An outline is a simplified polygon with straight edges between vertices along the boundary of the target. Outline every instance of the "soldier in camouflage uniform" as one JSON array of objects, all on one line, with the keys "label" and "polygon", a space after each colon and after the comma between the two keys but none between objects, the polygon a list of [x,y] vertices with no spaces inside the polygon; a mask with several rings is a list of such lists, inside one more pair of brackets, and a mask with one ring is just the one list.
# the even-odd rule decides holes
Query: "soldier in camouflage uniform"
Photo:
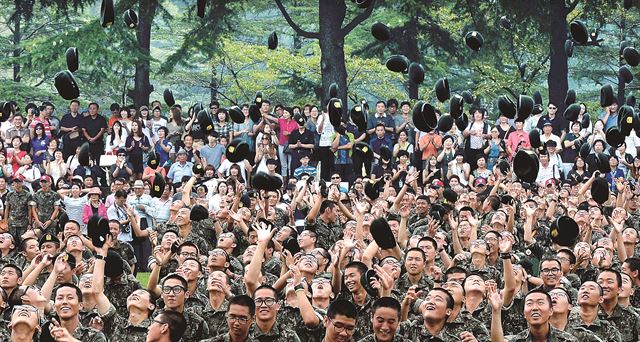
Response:
[{"label": "soldier in camouflage uniform", "polygon": [[[0,341],[17,341],[19,337],[24,339],[24,341],[41,341],[38,337],[40,325],[40,315],[37,308],[31,305],[15,305],[9,319],[11,324],[10,328],[4,319],[0,328]],[[13,337],[14,332],[15,330],[15,334]]]},{"label": "soldier in camouflage uniform", "polygon": [[[61,327],[63,327],[75,338],[84,342],[106,342],[107,340],[103,333],[93,328],[83,326],[79,321],[79,317],[80,299],[79,295],[81,292],[77,286],[70,284],[59,286],[57,289],[54,296],[55,300],[54,306],[60,322]],[[58,335],[52,332],[52,336],[56,337]],[[78,325],[73,326],[75,320]]]},{"label": "soldier in camouflage uniform", "polygon": [[40,179],[41,188],[33,195],[32,215],[33,219],[33,226],[42,228],[43,233],[56,233],[55,228],[57,225],[57,219],[60,209],[60,204],[61,198],[59,194],[51,189],[51,178],[47,175],[43,175]]},{"label": "soldier in camouflage uniform", "polygon": [[[26,230],[31,218],[31,213],[29,203],[33,201],[33,196],[23,188],[23,184],[22,179],[15,176],[12,184],[14,191],[7,194],[7,198],[5,205],[4,213],[3,217],[8,219],[8,227],[9,231],[16,239],[20,239]],[[39,232],[41,227],[33,227]]]},{"label": "soldier in camouflage uniform", "polygon": [[[578,306],[572,309],[568,317],[568,325],[572,327],[578,327],[585,328],[589,331],[594,333],[601,339],[605,341],[621,341],[621,336],[617,328],[607,321],[603,320],[598,317],[599,303],[602,297],[601,292],[601,288],[595,281],[587,281],[581,285],[579,289],[577,302]],[[592,321],[588,324],[584,320],[591,316]]]},{"label": "soldier in camouflage uniform", "polygon": [[395,289],[403,294],[407,292],[411,286],[417,286],[427,293],[434,285],[433,280],[425,275],[425,254],[423,250],[419,248],[410,248],[405,255],[404,267],[408,271],[400,276],[396,283]]},{"label": "soldier in camouflage uniform", "polygon": [[637,341],[638,336],[640,336],[640,317],[634,312],[619,305],[618,300],[618,295],[619,289],[622,284],[618,283],[621,277],[618,271],[607,269],[602,271],[598,276],[597,283],[602,287],[604,294],[604,301],[600,305],[599,318],[607,321],[611,323],[617,328],[621,335],[624,342]]},{"label": "soldier in camouflage uniform", "polygon": [[[292,328],[286,325],[287,322],[281,322],[277,320],[277,315],[280,308],[276,298],[277,293],[274,289],[268,286],[262,286],[257,288],[253,295],[256,306],[256,322],[251,326],[249,334],[249,339],[262,341],[266,340],[274,342],[301,342],[298,336]],[[265,325],[266,331],[259,327]]]},{"label": "soldier in camouflage uniform", "polygon": [[231,342],[231,334],[233,333],[236,341],[242,341],[247,339],[249,335],[250,329],[253,325],[253,321],[255,316],[255,305],[253,301],[249,296],[241,295],[232,297],[227,304],[223,304],[228,307],[224,310],[228,313],[224,316],[224,321],[226,324],[220,327],[220,333],[214,337],[201,340],[200,342]]},{"label": "soldier in camouflage uniform", "polygon": [[[443,289],[439,288],[435,288],[429,292],[422,305],[423,319],[402,322],[399,327],[399,334],[407,339],[414,341],[419,341],[430,340],[436,338],[444,342],[455,341],[459,341],[468,338],[475,337],[464,325],[460,326],[460,324],[447,322],[448,317],[451,313],[454,307],[454,300],[450,293]],[[465,329],[461,333],[460,329]],[[435,329],[436,333],[432,332]]]},{"label": "soldier in camouflage uniform", "polygon": [[389,297],[382,297],[374,303],[372,312],[373,314],[371,320],[373,327],[373,333],[363,338],[358,342],[375,342],[379,340],[389,340],[389,336],[393,336],[390,342],[407,342],[409,341],[402,336],[396,333],[401,319],[401,304],[396,300]]},{"label": "soldier in camouflage uniform", "polygon": [[315,198],[316,202],[310,212],[306,219],[305,225],[305,229],[314,231],[317,236],[317,241],[316,246],[329,250],[332,245],[342,237],[342,227],[338,218],[338,207],[334,202],[327,200],[322,200],[319,195]]},{"label": "soldier in camouflage uniform", "polygon": [[[569,334],[559,330],[550,325],[550,321],[552,310],[552,302],[550,296],[542,290],[538,289],[529,292],[524,299],[525,303],[524,314],[529,328],[507,339],[508,341],[523,342],[535,340],[544,340],[557,342],[564,341],[578,342],[577,338]],[[498,291],[496,286],[489,286],[488,291],[488,298],[492,312],[491,325],[492,340],[502,340],[504,336],[501,319],[503,303],[502,296]]]}]

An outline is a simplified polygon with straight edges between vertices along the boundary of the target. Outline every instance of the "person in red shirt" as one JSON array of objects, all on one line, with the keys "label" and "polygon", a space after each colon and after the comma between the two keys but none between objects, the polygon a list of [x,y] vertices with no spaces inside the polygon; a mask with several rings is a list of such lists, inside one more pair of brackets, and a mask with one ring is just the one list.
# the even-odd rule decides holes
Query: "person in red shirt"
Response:
[{"label": "person in red shirt", "polygon": [[529,139],[528,133],[523,130],[524,124],[524,120],[518,118],[515,122],[516,131],[510,133],[507,142],[507,152],[511,160],[515,154],[519,148],[531,149],[531,145]]}]

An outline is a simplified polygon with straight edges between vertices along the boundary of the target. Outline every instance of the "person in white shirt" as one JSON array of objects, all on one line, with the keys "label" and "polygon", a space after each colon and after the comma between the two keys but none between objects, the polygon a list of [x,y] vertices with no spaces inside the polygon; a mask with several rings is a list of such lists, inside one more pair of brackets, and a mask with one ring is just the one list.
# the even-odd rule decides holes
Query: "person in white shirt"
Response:
[{"label": "person in white shirt", "polygon": [[541,152],[539,157],[540,163],[538,174],[536,181],[539,187],[544,187],[546,181],[553,178],[558,179],[560,178],[560,174],[558,166],[549,162],[549,158],[548,151]]},{"label": "person in white shirt", "polygon": [[546,121],[543,128],[543,132],[540,136],[540,140],[542,144],[546,144],[549,141],[553,140],[556,144],[556,153],[560,153],[562,149],[559,147],[561,143],[561,141],[560,137],[552,133],[553,128],[551,123],[550,121]]}]

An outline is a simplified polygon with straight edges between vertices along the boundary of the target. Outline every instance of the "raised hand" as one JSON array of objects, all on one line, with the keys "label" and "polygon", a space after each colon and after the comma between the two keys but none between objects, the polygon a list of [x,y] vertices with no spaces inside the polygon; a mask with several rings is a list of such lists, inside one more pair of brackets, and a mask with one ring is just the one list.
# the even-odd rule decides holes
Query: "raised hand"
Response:
[{"label": "raised hand", "polygon": [[258,226],[254,226],[257,234],[258,242],[266,242],[272,238],[275,233],[275,230],[270,227],[263,222]]},{"label": "raised hand", "polygon": [[499,247],[500,253],[510,253],[512,249],[513,241],[512,243],[511,239],[505,237],[501,237],[499,241]]},{"label": "raised hand", "polygon": [[493,284],[488,284],[487,291],[487,299],[489,302],[493,311],[496,312],[500,312],[502,309],[504,302],[502,296],[497,289],[497,285],[495,283]]},{"label": "raised hand", "polygon": [[409,288],[403,300],[405,302],[408,304],[411,304],[415,302],[419,297],[423,295],[424,290],[416,291],[418,287],[414,285]]}]

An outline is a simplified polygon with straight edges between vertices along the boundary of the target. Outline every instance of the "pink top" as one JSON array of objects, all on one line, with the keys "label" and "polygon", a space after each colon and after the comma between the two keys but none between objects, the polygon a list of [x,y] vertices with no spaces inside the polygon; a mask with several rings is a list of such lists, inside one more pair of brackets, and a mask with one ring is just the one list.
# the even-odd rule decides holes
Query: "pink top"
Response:
[{"label": "pink top", "polygon": [[[87,203],[83,208],[83,223],[87,225],[89,218],[93,217],[93,212],[90,203]],[[98,210],[98,216],[102,217],[103,218],[108,219],[107,212],[107,208],[102,201],[99,205]]]},{"label": "pink top", "polygon": [[280,128],[279,135],[279,141],[280,145],[284,145],[288,143],[288,137],[283,134],[286,130],[289,134],[293,131],[298,128],[297,122],[292,119],[288,119],[280,118],[279,117],[278,122]]}]

